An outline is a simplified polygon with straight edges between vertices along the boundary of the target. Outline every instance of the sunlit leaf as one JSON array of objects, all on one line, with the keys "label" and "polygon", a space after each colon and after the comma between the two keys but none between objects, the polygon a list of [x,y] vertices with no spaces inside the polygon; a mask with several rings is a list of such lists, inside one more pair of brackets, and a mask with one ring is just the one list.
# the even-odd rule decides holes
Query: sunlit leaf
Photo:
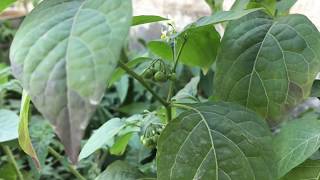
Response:
[{"label": "sunlit leaf", "polygon": [[10,57],[14,76],[20,81],[24,88],[28,91],[33,103],[40,112],[55,126],[55,130],[65,147],[66,152],[74,163],[77,159],[80,147],[80,142],[86,127],[91,116],[104,94],[106,85],[117,65],[121,49],[127,36],[129,28],[131,24],[132,15],[131,0],[46,0],[41,3],[25,18],[16,35],[12,44],[10,52]]},{"label": "sunlit leaf", "polygon": [[226,179],[249,180],[257,179],[262,180],[274,180],[274,176],[272,156],[274,155],[271,146],[271,133],[267,125],[264,120],[253,112],[246,109],[246,108],[228,103],[208,103],[206,104],[196,104],[177,118],[169,123],[161,135],[158,143],[157,162],[157,174],[159,180],[165,180],[170,179],[174,180],[211,179]]},{"label": "sunlit leaf", "polygon": [[266,117],[272,122],[277,123],[282,120],[282,116],[290,109],[308,97],[309,97],[312,85],[320,67],[320,34],[316,27],[304,15],[291,15],[273,20],[270,16],[263,12],[259,11],[250,14],[238,20],[232,21],[228,25],[222,40],[221,50],[217,59],[215,79],[214,83],[216,97],[221,100],[239,103],[259,113],[264,117]]},{"label": "sunlit leaf", "polygon": [[320,126],[319,113],[311,112],[304,115],[300,118],[293,120],[285,125],[281,128],[279,133],[275,137],[273,143],[274,151],[278,153],[276,153],[275,159],[277,170],[278,177],[282,177],[292,169],[302,163],[320,148]]}]

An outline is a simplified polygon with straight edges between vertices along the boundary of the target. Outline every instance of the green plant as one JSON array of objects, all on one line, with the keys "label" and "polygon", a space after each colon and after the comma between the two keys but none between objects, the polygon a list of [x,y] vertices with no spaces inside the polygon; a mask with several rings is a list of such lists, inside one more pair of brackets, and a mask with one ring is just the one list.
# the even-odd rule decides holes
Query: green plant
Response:
[{"label": "green plant", "polygon": [[[270,0],[237,0],[230,11],[221,11],[223,1],[206,1],[214,12],[211,16],[204,17],[187,26],[181,31],[177,31],[172,23],[167,23],[168,32],[162,35],[160,39],[147,42],[148,55],[132,59],[126,49],[126,40],[130,27],[142,24],[167,20],[157,16],[132,16],[132,2],[128,0],[44,0],[26,17],[14,38],[10,52],[10,57],[13,74],[20,82],[24,89],[20,112],[19,141],[21,149],[33,158],[39,167],[44,165],[45,156],[36,156],[42,151],[49,153],[64,165],[78,179],[87,179],[75,168],[57,151],[58,147],[48,147],[53,138],[48,131],[46,136],[34,136],[39,141],[48,142],[40,146],[32,142],[29,134],[28,123],[30,116],[30,99],[35,107],[54,127],[55,132],[64,146],[65,152],[72,163],[83,162],[89,157],[97,159],[93,171],[99,169],[103,171],[96,179],[208,179],[265,180],[318,178],[320,173],[319,168],[320,159],[316,154],[320,146],[320,127],[319,114],[315,111],[305,112],[296,117],[291,116],[290,111],[309,97],[312,89],[312,95],[317,95],[318,85],[314,82],[320,67],[320,33],[310,20],[302,15],[287,15],[294,1],[289,2]],[[21,180],[21,173],[7,146],[3,146]],[[222,39],[214,26],[224,22],[225,30]],[[90,119],[99,125],[87,134],[85,131]],[[0,111],[2,113],[18,121],[14,112]],[[5,139],[0,142],[15,139],[18,134],[5,134],[11,139]],[[81,149],[81,141],[84,136],[88,137]],[[115,163],[108,163],[104,172],[106,159]],[[0,122],[9,123],[0,118]],[[117,161],[120,156],[122,161]]]}]

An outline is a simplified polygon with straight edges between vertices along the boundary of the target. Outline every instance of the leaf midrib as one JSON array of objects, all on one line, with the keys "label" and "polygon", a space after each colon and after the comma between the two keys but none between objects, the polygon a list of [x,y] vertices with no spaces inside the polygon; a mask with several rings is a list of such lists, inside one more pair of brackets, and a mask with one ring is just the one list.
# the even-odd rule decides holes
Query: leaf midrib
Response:
[{"label": "leaf midrib", "polygon": [[[186,116],[182,119],[182,121],[192,115],[199,114],[199,115],[201,118],[197,124],[194,127],[188,134],[188,135],[184,141],[181,145],[176,155],[174,163],[171,168],[170,177],[171,180],[173,169],[176,163],[176,160],[180,151],[182,148],[182,147],[194,131],[202,122],[204,123],[208,131],[209,137],[210,135],[211,145],[212,147],[209,149],[208,154],[209,154],[212,149],[213,151],[215,156],[216,170],[216,179],[218,179],[218,168],[219,170],[218,160],[216,154],[214,143],[213,144],[212,132],[218,133],[224,137],[236,147],[246,160],[249,165],[251,172],[252,176],[253,174],[254,179],[256,179],[255,175],[253,172],[253,170],[250,164],[250,162],[246,155],[243,152],[240,147],[236,144],[230,139],[224,135],[220,132],[210,128],[206,120],[201,111],[195,108],[192,108],[193,111],[195,111],[195,113],[191,113]],[[212,112],[207,112],[207,111],[204,113],[209,113],[219,115],[217,116],[221,116],[222,115]],[[196,176],[198,171],[197,169],[194,176]],[[202,161],[202,162],[205,161],[205,160],[206,155]],[[231,121],[233,121],[231,119],[227,118],[228,119]],[[243,130],[241,127],[237,126],[238,127]],[[199,169],[201,164],[200,164],[198,168]]]},{"label": "leaf midrib", "polygon": [[[71,132],[70,136],[73,136],[73,128],[70,124],[70,119],[72,116],[70,111],[72,108],[71,109],[70,99],[71,99],[70,95],[70,91],[68,85],[69,84],[71,83],[69,81],[67,67],[65,67],[66,73],[66,84],[67,94],[66,92],[67,99],[68,115],[68,126],[69,132]],[[65,56],[66,62],[65,66],[67,66],[68,60],[68,54],[70,46],[70,39],[74,30],[74,26],[77,18],[82,8],[86,1],[87,0],[84,0],[80,5],[75,15],[74,15],[70,31],[68,38],[67,45],[66,53]],[[72,140],[69,142],[71,149],[73,146],[73,141]],[[72,139],[73,139],[74,138],[69,138]]]}]

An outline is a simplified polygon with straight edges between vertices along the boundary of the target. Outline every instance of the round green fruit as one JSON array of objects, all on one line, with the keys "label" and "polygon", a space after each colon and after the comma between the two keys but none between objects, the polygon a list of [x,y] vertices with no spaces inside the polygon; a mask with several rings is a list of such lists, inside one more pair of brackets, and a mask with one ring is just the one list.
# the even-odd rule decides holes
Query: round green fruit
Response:
[{"label": "round green fruit", "polygon": [[157,71],[159,72],[155,73],[154,77],[155,81],[159,82],[163,82],[167,81],[167,77],[165,73],[161,71]]},{"label": "round green fruit", "polygon": [[143,77],[147,79],[151,79],[152,78],[154,74],[152,69],[146,69],[143,73]]}]

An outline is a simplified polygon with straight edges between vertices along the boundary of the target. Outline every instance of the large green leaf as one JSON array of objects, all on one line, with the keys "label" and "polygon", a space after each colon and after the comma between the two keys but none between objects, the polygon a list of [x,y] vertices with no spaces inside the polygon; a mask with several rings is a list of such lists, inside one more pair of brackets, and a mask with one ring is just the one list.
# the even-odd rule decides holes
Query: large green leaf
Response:
[{"label": "large green leaf", "polygon": [[17,0],[1,0],[0,3],[0,13],[4,10],[10,5],[16,1]]},{"label": "large green leaf", "polygon": [[288,110],[309,96],[312,84],[320,67],[320,36],[319,32],[313,24],[304,15],[291,15],[274,20],[263,12],[259,10],[229,24],[222,40],[221,50],[218,56],[216,69],[217,68],[215,79],[215,96],[219,99],[239,103],[254,110],[270,120],[279,121],[281,115]]},{"label": "large green leaf", "polygon": [[108,166],[108,168],[97,177],[96,180],[136,180],[143,177],[142,173],[136,168],[123,161],[117,161]]},{"label": "large green leaf", "polygon": [[285,177],[281,178],[281,180],[319,180],[320,176],[320,161],[318,160],[307,160],[307,161],[295,168],[286,175]]},{"label": "large green leaf", "polygon": [[276,164],[278,177],[281,177],[287,173],[292,169],[302,163],[320,148],[320,126],[319,113],[311,112],[306,114],[302,117],[294,120],[285,125],[275,137],[273,143],[274,151],[278,153],[275,160]]},{"label": "large green leaf", "polygon": [[55,130],[65,146],[67,153],[73,162],[77,160],[81,138],[91,116],[96,106],[100,101],[103,96],[107,80],[109,79],[117,64],[121,48],[127,35],[131,23],[132,9],[130,0],[46,0],[36,7],[27,17],[22,24],[16,35],[11,48],[10,57],[14,76],[21,81],[22,85],[29,93],[33,102],[39,111],[55,126]]},{"label": "large green leaf", "polygon": [[190,110],[183,113],[176,119],[169,123],[161,135],[158,144],[157,164],[158,178],[160,180],[172,179],[173,180],[210,179],[214,180],[225,179],[250,180],[258,179],[261,180],[274,180],[272,165],[272,160],[273,152],[271,148],[271,133],[267,125],[264,120],[253,112],[240,106],[222,102],[218,103],[197,104]]},{"label": "large green leaf", "polygon": [[8,141],[19,138],[18,137],[18,130],[19,118],[16,113],[13,112],[8,110],[0,109],[0,143]]}]

